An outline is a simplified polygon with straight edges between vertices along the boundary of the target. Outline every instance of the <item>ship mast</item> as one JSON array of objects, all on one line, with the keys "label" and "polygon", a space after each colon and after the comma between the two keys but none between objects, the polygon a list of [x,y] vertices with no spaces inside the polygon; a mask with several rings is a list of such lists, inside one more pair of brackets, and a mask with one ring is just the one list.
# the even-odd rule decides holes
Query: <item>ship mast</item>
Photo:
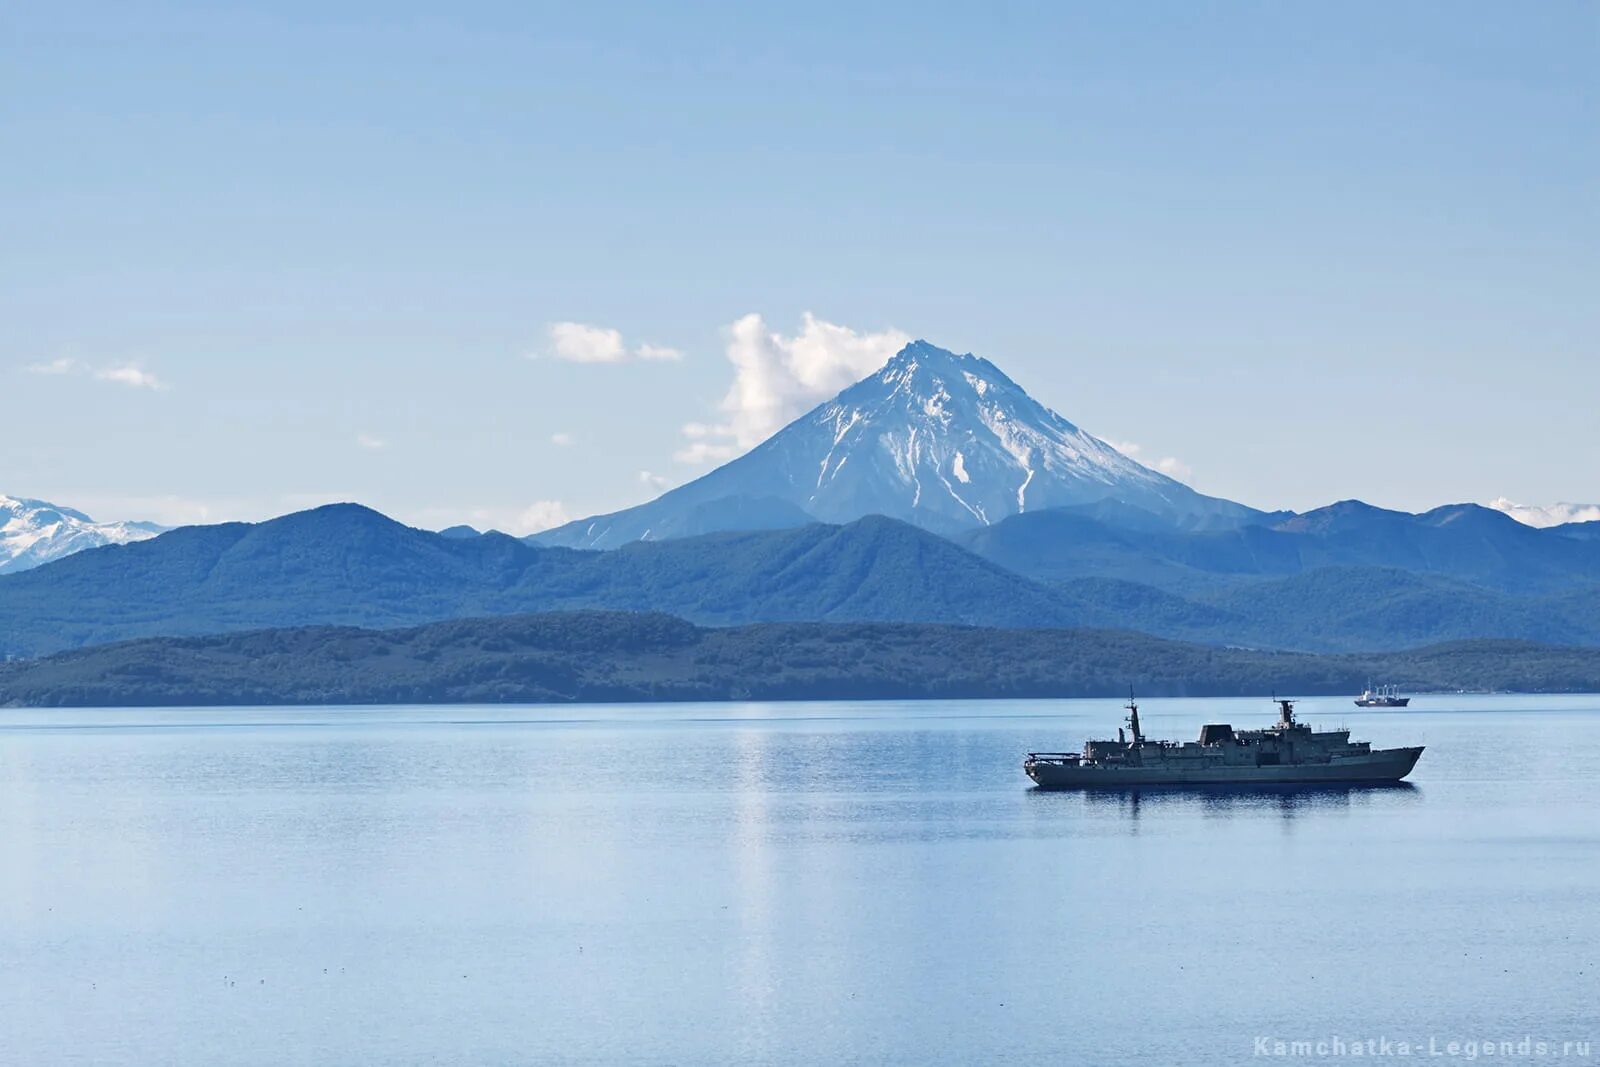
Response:
[{"label": "ship mast", "polygon": [[1131,686],[1130,688],[1130,700],[1126,708],[1129,712],[1128,723],[1133,739],[1133,743],[1137,745],[1144,741],[1140,724],[1137,706]]}]

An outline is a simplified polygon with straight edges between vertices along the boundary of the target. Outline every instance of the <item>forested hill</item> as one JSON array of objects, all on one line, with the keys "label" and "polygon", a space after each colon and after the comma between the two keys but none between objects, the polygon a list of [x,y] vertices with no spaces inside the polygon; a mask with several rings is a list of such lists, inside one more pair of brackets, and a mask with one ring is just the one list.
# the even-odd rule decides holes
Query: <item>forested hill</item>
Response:
[{"label": "forested hill", "polygon": [[661,614],[579,612],[448,621],[398,630],[315,627],[132,641],[0,665],[0,705],[54,706],[441,703],[1115,696],[1132,686],[1147,696],[1353,693],[1374,676],[1410,689],[1582,690],[1600,690],[1600,651],[1501,641],[1461,642],[1399,653],[1326,656],[1214,648],[1110,630],[1008,630],[905,623],[779,623],[710,630]]},{"label": "forested hill", "polygon": [[[1318,522],[1347,539],[1318,548],[1270,531],[1248,535],[1173,532],[1140,534],[1124,508],[1120,533],[1082,514],[1033,512],[998,525],[971,546],[992,560],[914,526],[874,515],[843,526],[820,525],[639,542],[608,552],[533,547],[500,534],[446,536],[410,528],[357,505],[332,505],[259,523],[182,528],[141,543],[92,549],[20,574],[0,576],[0,658],[25,658],[110,642],[302,626],[403,627],[461,618],[587,610],[664,612],[709,627],[776,622],[936,623],[1005,628],[1126,628],[1180,641],[1325,652],[1407,648],[1473,638],[1518,638],[1546,644],[1600,646],[1600,585],[1588,580],[1593,545],[1552,536],[1562,551],[1535,551],[1510,519],[1448,523],[1452,538],[1441,542],[1433,525],[1350,507]],[[1407,570],[1359,563],[1369,521],[1400,528],[1395,555],[1434,570]],[[1498,560],[1520,561],[1510,590],[1480,583],[1507,581]],[[1467,536],[1487,524],[1494,539]]]}]

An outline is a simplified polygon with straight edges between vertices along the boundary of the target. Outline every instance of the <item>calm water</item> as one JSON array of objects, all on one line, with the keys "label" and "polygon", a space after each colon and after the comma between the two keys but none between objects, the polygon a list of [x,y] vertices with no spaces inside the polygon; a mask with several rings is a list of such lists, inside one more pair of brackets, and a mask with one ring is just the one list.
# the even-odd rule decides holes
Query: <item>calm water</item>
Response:
[{"label": "calm water", "polygon": [[[1255,1038],[1414,1041],[1537,1040],[1593,1042],[1587,1061],[1600,1062],[1600,698],[1421,697],[1412,710],[1362,712],[1339,700],[1304,701],[1302,717],[1382,744],[1428,744],[1410,788],[1348,792],[1102,796],[1032,792],[1018,765],[1027,749],[1072,747],[1117,725],[1117,701],[605,707],[0,712],[0,1063],[955,1063],[1232,1064],[1255,1058]],[[1268,722],[1267,701],[1148,701],[1143,717],[1152,736],[1191,736],[1201,721]]]}]

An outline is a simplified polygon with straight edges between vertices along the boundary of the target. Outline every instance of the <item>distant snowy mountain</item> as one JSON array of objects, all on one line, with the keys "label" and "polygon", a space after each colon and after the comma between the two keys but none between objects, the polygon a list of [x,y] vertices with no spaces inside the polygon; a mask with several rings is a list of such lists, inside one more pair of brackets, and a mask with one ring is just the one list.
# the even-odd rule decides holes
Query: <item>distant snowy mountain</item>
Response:
[{"label": "distant snowy mountain", "polygon": [[164,527],[144,522],[97,523],[81,512],[39,500],[14,498],[0,494],[0,574],[19,572],[89,548],[145,540],[163,532]]},{"label": "distant snowy mountain", "polygon": [[1561,502],[1550,505],[1523,505],[1502,497],[1491,502],[1488,507],[1498,510],[1527,525],[1542,528],[1554,527],[1567,524],[1600,521],[1600,504],[1582,504]]},{"label": "distant snowy mountain", "polygon": [[958,355],[919,340],[903,348],[884,367],[798,419],[747,454],[651,502],[621,512],[580,520],[528,539],[539,544],[600,548],[734,528],[747,529],[792,525],[807,518],[838,524],[872,514],[888,515],[945,534],[989,525],[1020,513],[1109,501],[1136,508],[1188,529],[1235,525],[1262,517],[1255,509],[1202,494],[1137,462],[1038,403],[991,362],[972,355]]}]

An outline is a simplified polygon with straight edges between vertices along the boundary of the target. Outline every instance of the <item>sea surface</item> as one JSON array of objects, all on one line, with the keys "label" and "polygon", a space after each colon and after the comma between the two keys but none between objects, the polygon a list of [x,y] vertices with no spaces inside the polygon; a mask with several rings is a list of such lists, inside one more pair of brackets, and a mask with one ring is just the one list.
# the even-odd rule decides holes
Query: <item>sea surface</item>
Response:
[{"label": "sea surface", "polygon": [[[1300,717],[1383,745],[1428,745],[1408,787],[1352,790],[1082,794],[1036,792],[1019,769],[1027,750],[1077,749],[1084,737],[1115,734],[1117,700],[596,706],[0,711],[0,1064],[1080,1063],[1101,1065],[1349,1062],[1353,1045],[1434,1062],[1600,1062],[1600,697],[1420,696],[1409,711],[1358,710],[1345,700],[1304,700]],[[1274,714],[1268,700],[1149,700],[1141,710],[1149,736],[1192,738],[1203,721],[1263,726]]]}]

